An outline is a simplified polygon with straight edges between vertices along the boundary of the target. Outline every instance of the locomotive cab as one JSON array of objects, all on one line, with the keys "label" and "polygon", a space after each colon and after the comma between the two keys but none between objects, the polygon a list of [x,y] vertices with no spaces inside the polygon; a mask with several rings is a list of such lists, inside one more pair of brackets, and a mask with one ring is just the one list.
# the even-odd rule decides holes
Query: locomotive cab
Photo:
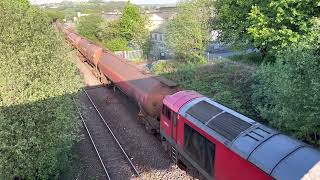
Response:
[{"label": "locomotive cab", "polygon": [[234,111],[216,102],[193,91],[181,91],[164,98],[160,122],[160,133],[164,143],[176,151],[170,154],[188,165],[190,164],[203,176],[207,179],[226,179],[230,180],[237,179],[260,179],[265,180],[270,179],[287,180],[300,179],[307,174],[309,170],[320,163],[320,152],[305,144],[280,133]]},{"label": "locomotive cab", "polygon": [[163,105],[162,109],[161,118],[160,116],[161,121],[161,125],[163,130],[167,137],[170,137],[172,141],[176,142],[177,130],[177,112],[175,112],[171,109],[169,108],[165,105]]},{"label": "locomotive cab", "polygon": [[190,98],[200,97],[203,96],[193,91],[181,91],[181,92],[174,93],[176,94],[170,96],[166,96],[163,101],[163,105],[162,110],[160,117],[160,131],[162,136],[168,141],[172,144],[181,144],[182,142],[177,139],[178,133],[181,133],[181,130],[178,128],[181,123],[179,119],[180,119],[180,117],[178,113],[180,107],[184,104],[190,100]]}]

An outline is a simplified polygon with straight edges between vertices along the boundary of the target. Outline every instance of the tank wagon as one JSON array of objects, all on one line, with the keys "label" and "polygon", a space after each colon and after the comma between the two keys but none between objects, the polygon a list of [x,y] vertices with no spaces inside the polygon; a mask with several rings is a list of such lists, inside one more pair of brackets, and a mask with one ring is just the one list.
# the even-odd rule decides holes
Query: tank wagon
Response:
[{"label": "tank wagon", "polygon": [[111,82],[129,96],[135,100],[145,115],[157,120],[158,125],[156,130],[160,132],[161,139],[165,149],[169,151],[171,156],[174,161],[189,168],[194,167],[201,177],[208,179],[226,180],[243,179],[264,179],[293,180],[305,177],[311,179],[320,179],[319,171],[309,176],[316,167],[320,169],[320,152],[310,146],[295,139],[291,138],[234,111],[194,91],[179,90],[175,85],[157,77],[141,72],[123,59],[78,35],[70,28],[57,23],[58,28],[64,33],[66,39],[86,58],[86,62],[92,67],[102,82]]},{"label": "tank wagon", "polygon": [[162,101],[165,95],[173,94],[178,91],[175,84],[171,82],[155,76],[141,72],[140,70],[126,62],[126,60],[99,46],[80,36],[69,27],[58,23],[57,26],[64,34],[67,41],[71,43],[73,47],[77,49],[85,58],[87,63],[94,69],[96,74],[103,83],[111,82],[128,96],[134,99],[139,106],[142,113],[141,114],[145,116],[152,117],[152,119],[159,119],[162,106]]}]

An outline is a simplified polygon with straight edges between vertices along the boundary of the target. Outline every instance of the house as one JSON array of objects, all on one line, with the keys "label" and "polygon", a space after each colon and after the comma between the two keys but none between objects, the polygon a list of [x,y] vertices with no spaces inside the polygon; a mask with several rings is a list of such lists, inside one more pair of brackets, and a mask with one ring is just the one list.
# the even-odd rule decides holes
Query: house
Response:
[{"label": "house", "polygon": [[[143,15],[147,17],[148,17],[149,23],[147,27],[147,28],[150,32],[150,36],[151,46],[150,54],[151,59],[167,59],[171,57],[171,51],[167,48],[165,40],[165,35],[166,27],[170,19],[171,20],[176,14],[176,8],[174,7],[161,7],[151,10],[147,10],[141,13]],[[102,16],[105,20],[109,21],[113,21],[118,20],[121,18],[122,14],[123,13],[117,10],[112,10],[114,11],[106,12],[102,12]]]},{"label": "house", "polygon": [[168,10],[163,8],[159,8],[151,12],[146,10],[145,15],[149,17],[150,24],[149,24],[148,28],[150,32],[150,39],[152,46],[150,52],[150,57],[153,59],[166,59],[171,58],[172,54],[170,50],[167,46],[166,43],[165,39],[166,39],[165,35],[166,31],[166,27],[168,23],[176,14],[175,8],[172,8]]},{"label": "house", "polygon": [[73,22],[78,23],[79,19],[84,16],[89,16],[89,14],[82,14],[81,12],[77,12],[77,16],[75,17],[73,17]]},{"label": "house", "polygon": [[106,12],[102,12],[102,18],[108,21],[114,21],[120,19],[122,15],[122,12],[121,12],[117,10],[112,10],[114,11]]}]

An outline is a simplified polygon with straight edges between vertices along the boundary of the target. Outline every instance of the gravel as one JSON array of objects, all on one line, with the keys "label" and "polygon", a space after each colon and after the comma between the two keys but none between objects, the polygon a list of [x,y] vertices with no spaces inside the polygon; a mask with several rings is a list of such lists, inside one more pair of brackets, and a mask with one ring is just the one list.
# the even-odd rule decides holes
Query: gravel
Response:
[{"label": "gravel", "polygon": [[[157,137],[150,134],[146,131],[144,126],[138,117],[138,109],[135,103],[119,91],[112,88],[101,87],[100,84],[88,68],[78,59],[76,63],[81,75],[88,93],[92,99],[125,150],[142,176],[137,178],[129,177],[133,179],[193,179],[184,171],[171,164],[169,156],[162,147],[161,143]],[[73,163],[73,177],[69,179],[105,179],[104,173],[97,156],[87,134],[83,128],[81,134],[82,138],[81,141],[75,146],[74,155],[76,157]],[[79,98],[81,102],[81,107],[84,109],[92,108],[88,100],[82,94]],[[99,117],[96,112],[89,110],[91,111],[86,112],[86,117],[92,120],[96,120]],[[102,136],[98,138],[99,143],[103,144],[109,139]]]}]

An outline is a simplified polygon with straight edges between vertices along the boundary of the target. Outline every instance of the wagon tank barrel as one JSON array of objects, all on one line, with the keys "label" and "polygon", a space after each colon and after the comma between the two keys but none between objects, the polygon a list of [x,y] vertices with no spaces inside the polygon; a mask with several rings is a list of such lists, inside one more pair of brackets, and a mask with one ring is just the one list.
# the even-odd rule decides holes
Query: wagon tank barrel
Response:
[{"label": "wagon tank barrel", "polygon": [[71,28],[67,26],[57,22],[58,29],[63,32],[66,39],[75,48],[81,53],[96,70],[98,73],[103,75],[117,87],[123,91],[126,95],[134,99],[144,114],[150,116],[154,118],[159,118],[162,106],[162,101],[166,95],[170,95],[178,91],[175,85],[171,83],[169,83],[165,80],[161,80],[161,78],[155,77],[149,74],[145,74],[135,67],[127,62],[124,58],[120,57],[109,51],[84,38],[79,35]]}]

